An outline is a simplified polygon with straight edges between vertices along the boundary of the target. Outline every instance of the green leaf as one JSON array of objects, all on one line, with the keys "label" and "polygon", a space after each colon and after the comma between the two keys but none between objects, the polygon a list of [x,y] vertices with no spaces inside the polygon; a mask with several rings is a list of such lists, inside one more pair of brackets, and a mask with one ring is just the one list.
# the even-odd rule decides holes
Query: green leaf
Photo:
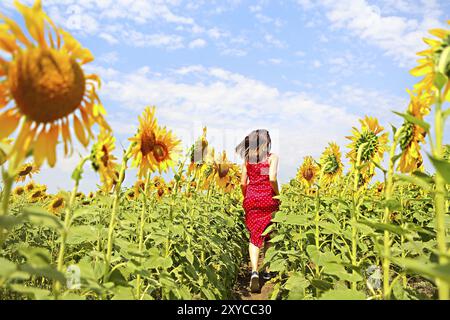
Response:
[{"label": "green leaf", "polygon": [[334,290],[328,291],[323,294],[322,295],[319,300],[366,300],[366,297],[364,293],[359,291],[348,289],[336,289],[338,290]]},{"label": "green leaf", "polygon": [[293,273],[288,279],[284,285],[285,289],[289,290],[288,299],[291,300],[299,300],[303,299],[305,295],[305,291],[308,287],[309,286],[309,282],[302,274],[298,273]]},{"label": "green leaf", "polygon": [[402,117],[407,121],[413,124],[415,124],[419,126],[425,130],[427,132],[429,132],[430,128],[430,124],[429,124],[423,120],[421,120],[409,114],[405,114],[394,111],[392,112]]},{"label": "green leaf", "polygon": [[357,222],[368,226],[376,230],[381,231],[387,231],[400,235],[406,235],[410,233],[409,231],[398,226],[392,224],[388,224],[376,222],[374,222],[367,220],[361,220]]},{"label": "green leaf", "polygon": [[436,72],[435,74],[434,81],[434,85],[439,89],[437,90],[442,90],[442,89],[446,84],[448,80],[446,76],[442,73],[440,72]]},{"label": "green leaf", "polygon": [[450,184],[450,162],[448,162],[444,160],[438,159],[430,155],[428,155],[433,165],[437,171],[443,178],[447,184]]},{"label": "green leaf", "polygon": [[39,226],[43,226],[58,230],[63,230],[63,225],[59,218],[54,215],[50,214],[49,212],[42,208],[36,207],[28,207],[23,209],[23,214],[24,218],[34,225]]},{"label": "green leaf", "polygon": [[416,259],[402,258],[392,258],[393,262],[402,267],[409,270],[414,272],[428,277],[428,278],[433,280],[437,278],[441,279],[450,284],[450,263],[443,265],[438,264],[434,263],[425,263]]},{"label": "green leaf", "polygon": [[1,257],[0,258],[0,278],[8,278],[8,276],[17,270],[17,266],[13,262]]},{"label": "green leaf", "polygon": [[80,244],[86,242],[92,242],[97,241],[97,231],[93,226],[81,225],[79,226],[74,226],[70,228],[67,236],[66,243],[72,245]]},{"label": "green leaf", "polygon": [[50,299],[50,292],[47,290],[33,287],[29,287],[24,285],[18,284],[11,284],[10,287],[13,291],[26,295],[38,300],[49,299]]},{"label": "green leaf", "polygon": [[0,227],[4,228],[5,229],[10,230],[14,228],[16,226],[23,223],[24,219],[24,217],[22,216],[18,216],[6,215],[4,216],[0,216]]},{"label": "green leaf", "polygon": [[395,175],[398,180],[413,184],[418,186],[427,191],[431,191],[432,189],[432,184],[433,180],[431,178],[431,181],[427,178],[416,175],[411,176],[409,175]]}]

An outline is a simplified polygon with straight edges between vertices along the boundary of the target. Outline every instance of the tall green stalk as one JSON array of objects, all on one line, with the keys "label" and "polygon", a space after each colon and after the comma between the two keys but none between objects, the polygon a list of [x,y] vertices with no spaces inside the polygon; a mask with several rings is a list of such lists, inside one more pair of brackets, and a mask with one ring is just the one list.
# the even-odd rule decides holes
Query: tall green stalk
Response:
[{"label": "tall green stalk", "polygon": [[[357,155],[357,159],[355,167],[354,177],[353,194],[353,207],[351,220],[352,226],[352,243],[351,260],[353,268],[357,268],[357,252],[358,236],[357,221],[359,217],[359,178],[361,163],[362,154],[364,150],[368,143],[362,143],[359,148]],[[352,282],[351,288],[356,291],[357,286],[357,282]],[[353,270],[352,274],[356,275],[356,270]]]},{"label": "tall green stalk", "polygon": [[[386,179],[385,192],[385,209],[383,219],[383,223],[388,224],[390,223],[391,210],[389,206],[389,202],[392,198],[393,191],[394,187],[394,183],[393,179],[395,171],[395,153],[398,143],[400,137],[403,129],[403,128],[398,129],[394,135],[394,140],[391,146],[389,157],[389,166]],[[390,272],[390,259],[391,247],[390,232],[387,230],[384,231],[383,260],[383,287],[384,299],[390,300],[391,288],[389,280]]]},{"label": "tall green stalk", "polygon": [[[446,186],[444,178],[437,170],[436,175],[436,192],[434,197],[435,207],[436,225],[437,245],[439,253],[439,263],[445,266],[448,262],[447,254],[446,233],[445,219],[446,211],[445,202]],[[445,121],[442,109],[442,98],[439,91],[435,108],[435,146],[433,152],[433,156],[437,159],[443,159],[443,141]],[[439,291],[439,299],[444,300],[449,300],[449,285],[442,279],[437,278],[436,281]]]},{"label": "tall green stalk", "polygon": [[[64,259],[66,244],[67,237],[70,226],[73,209],[74,202],[78,191],[80,181],[82,177],[81,175],[83,168],[84,164],[89,160],[89,157],[84,157],[77,166],[73,176],[74,181],[75,179],[75,184],[71,193],[70,199],[65,211],[64,228],[61,232],[61,241],[58,255],[57,264],[57,269],[59,272],[63,272],[64,263]],[[60,281],[55,281],[53,285],[53,292],[56,298],[58,297],[60,291],[61,285]]]},{"label": "tall green stalk", "polygon": [[[142,253],[143,250],[144,236],[145,217],[147,206],[147,196],[149,187],[150,179],[150,173],[147,173],[144,190],[143,200],[141,214],[140,219],[139,240],[139,253],[143,254]],[[136,280],[136,296],[138,300],[141,295],[141,276],[142,275],[138,274]],[[139,259],[142,261],[142,258]]]},{"label": "tall green stalk", "polygon": [[103,281],[107,282],[109,278],[110,263],[111,261],[113,242],[113,235],[114,229],[116,222],[116,217],[120,199],[121,187],[124,179],[128,161],[130,153],[134,145],[135,144],[130,144],[129,148],[125,151],[122,160],[121,168],[119,174],[119,178],[114,191],[114,196],[108,232],[107,249],[105,257],[105,271]]}]

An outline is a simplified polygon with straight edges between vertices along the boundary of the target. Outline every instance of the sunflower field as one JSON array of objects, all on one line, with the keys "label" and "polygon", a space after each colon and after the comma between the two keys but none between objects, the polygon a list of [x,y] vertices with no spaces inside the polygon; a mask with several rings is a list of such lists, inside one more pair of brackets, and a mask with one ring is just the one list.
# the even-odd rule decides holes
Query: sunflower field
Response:
[{"label": "sunflower field", "polygon": [[[0,13],[0,165],[2,170],[0,221],[0,299],[87,299],[91,300],[234,299],[233,289],[247,259],[248,236],[244,225],[239,166],[228,159],[225,151],[216,151],[207,140],[207,128],[187,151],[171,130],[158,122],[156,107],[146,107],[139,118],[137,131],[119,157],[115,157],[116,141],[108,123],[107,108],[100,100],[101,78],[94,74],[86,74],[84,67],[95,59],[92,53],[66,31],[56,26],[37,0],[31,7],[15,3],[25,22],[26,31],[12,19]],[[406,110],[395,112],[403,121],[403,126],[387,128],[370,116],[361,119],[359,126],[349,130],[349,144],[345,152],[331,141],[320,158],[306,157],[292,180],[281,188],[281,206],[267,232],[273,232],[263,263],[276,273],[270,299],[348,299],[371,300],[436,299],[449,300],[450,270],[450,146],[444,144],[444,133],[450,112],[450,29],[430,29],[433,39],[424,39],[430,49],[419,53],[418,65],[410,73],[420,79],[409,92],[410,102]],[[71,156],[78,142],[86,148],[72,174],[73,189],[50,195],[46,186],[33,181],[43,164],[54,167],[61,156]],[[100,178],[98,191],[85,194],[79,191],[84,172],[94,170]],[[132,168],[137,169],[134,186],[126,187],[123,181]],[[168,171],[173,173],[173,179],[162,178]],[[349,168],[344,168],[343,157],[348,158]],[[433,166],[425,169],[425,156]],[[385,179],[375,181],[377,172]]]}]

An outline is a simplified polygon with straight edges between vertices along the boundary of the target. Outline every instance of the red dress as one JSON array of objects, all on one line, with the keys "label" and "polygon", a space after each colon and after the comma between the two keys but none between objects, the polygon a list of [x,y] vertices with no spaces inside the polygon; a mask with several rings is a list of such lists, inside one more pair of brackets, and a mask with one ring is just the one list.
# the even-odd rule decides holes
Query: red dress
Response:
[{"label": "red dress", "polygon": [[273,213],[279,210],[279,200],[273,198],[275,194],[270,183],[269,174],[269,169],[270,167],[268,157],[266,160],[260,163],[254,164],[247,163],[246,166],[249,181],[243,203],[243,207],[246,213],[245,220],[246,226],[250,233],[250,242],[256,246],[261,248],[269,236],[262,236],[262,234],[271,223]]}]

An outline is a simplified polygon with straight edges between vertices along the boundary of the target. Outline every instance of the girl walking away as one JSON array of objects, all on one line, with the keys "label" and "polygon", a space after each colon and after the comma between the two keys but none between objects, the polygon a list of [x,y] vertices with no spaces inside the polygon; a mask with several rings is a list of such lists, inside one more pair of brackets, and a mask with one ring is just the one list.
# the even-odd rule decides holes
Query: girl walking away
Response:
[{"label": "girl walking away", "polygon": [[[245,222],[250,235],[249,253],[251,262],[252,272],[250,282],[250,289],[252,293],[259,292],[260,286],[258,267],[258,261],[261,248],[264,248],[263,255],[268,248],[269,235],[262,235],[267,228],[271,223],[273,213],[279,210],[280,201],[272,197],[279,195],[277,176],[278,166],[278,158],[275,154],[271,153],[271,139],[268,131],[260,129],[252,132],[236,147],[236,151],[244,160],[242,167],[241,189],[244,196],[243,207],[245,211]],[[265,271],[263,275],[265,279],[270,279],[270,275]]]}]

